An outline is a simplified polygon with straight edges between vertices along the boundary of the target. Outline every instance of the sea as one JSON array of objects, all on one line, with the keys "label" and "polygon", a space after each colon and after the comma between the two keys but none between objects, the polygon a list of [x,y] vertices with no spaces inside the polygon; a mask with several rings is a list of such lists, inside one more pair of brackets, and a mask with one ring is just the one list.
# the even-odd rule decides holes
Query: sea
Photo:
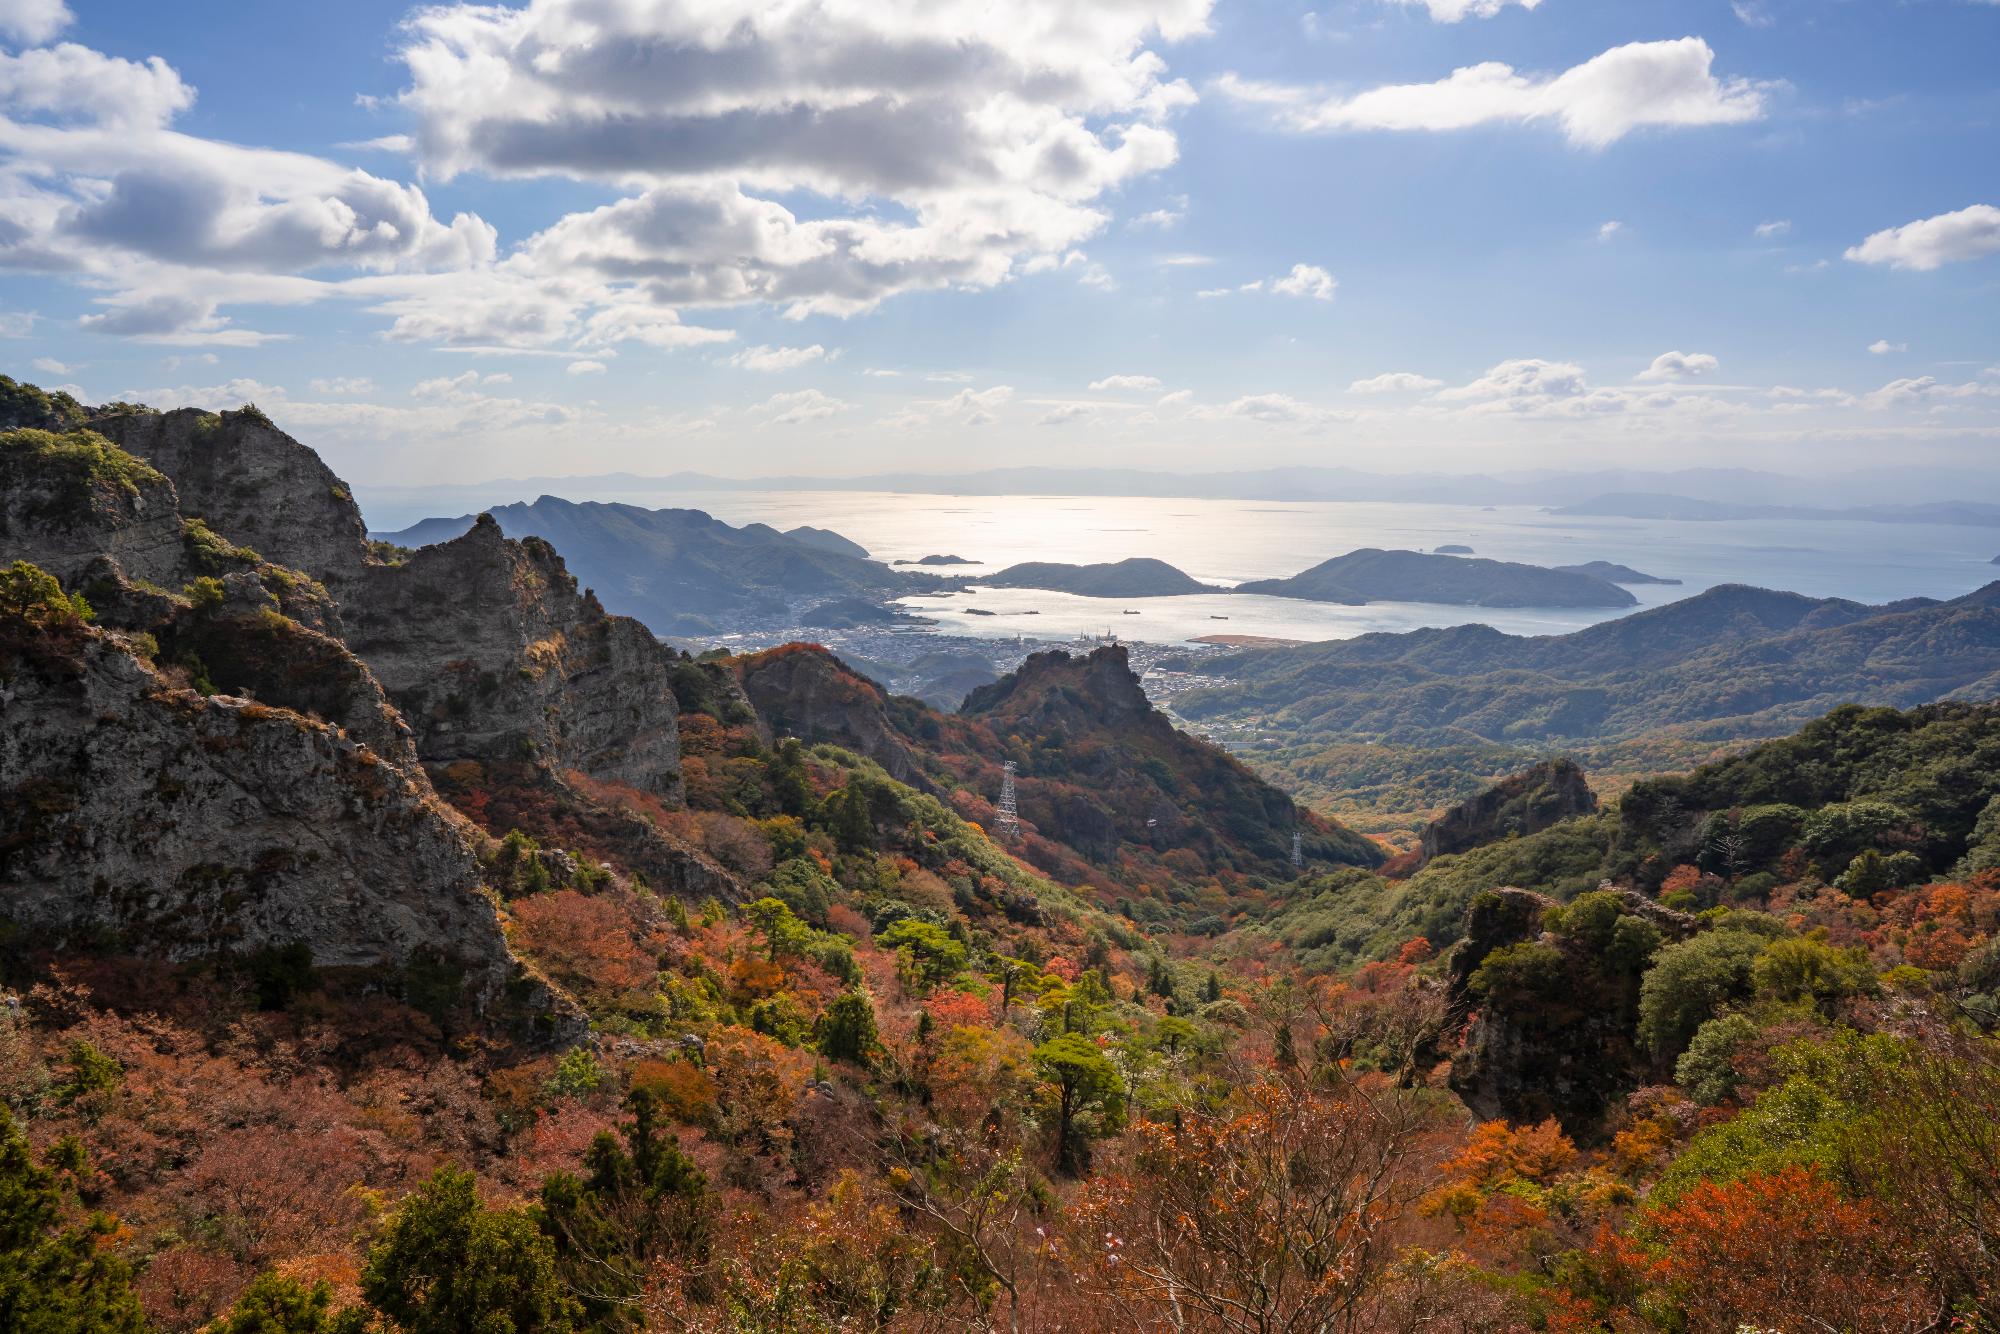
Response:
[{"label": "sea", "polygon": [[838,491],[705,490],[698,493],[627,491],[569,495],[573,499],[701,509],[729,523],[830,528],[890,562],[946,553],[972,562],[942,572],[975,576],[1026,561],[1090,563],[1154,556],[1216,586],[1291,575],[1332,557],[1366,546],[1430,551],[1445,544],[1470,547],[1477,556],[1542,565],[1613,561],[1681,584],[1631,586],[1640,607],[1621,609],[1489,609],[1401,603],[1342,606],[1258,595],[1217,594],[1114,600],[1032,590],[983,588],[904,601],[909,609],[934,622],[933,632],[990,639],[1070,640],[1107,634],[1138,642],[1179,643],[1220,635],[1308,641],[1477,621],[1514,634],[1559,634],[1731,582],[1876,603],[1916,596],[1951,599],[1999,578],[2000,528],[1810,520],[1678,521],[1554,515],[1536,507],[1051,496],[960,496]]}]

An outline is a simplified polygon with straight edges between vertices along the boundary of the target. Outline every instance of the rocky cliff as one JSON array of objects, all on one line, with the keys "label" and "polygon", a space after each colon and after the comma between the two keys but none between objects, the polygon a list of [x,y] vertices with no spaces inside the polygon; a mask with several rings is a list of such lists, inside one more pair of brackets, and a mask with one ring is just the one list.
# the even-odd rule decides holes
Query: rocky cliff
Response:
[{"label": "rocky cliff", "polygon": [[677,656],[634,620],[608,615],[594,597],[582,593],[553,548],[538,539],[511,541],[484,515],[462,536],[391,563],[372,557],[361,516],[344,483],[309,449],[248,407],[224,413],[124,409],[92,415],[90,424],[172,481],[183,516],[198,515],[215,534],[323,583],[339,607],[339,635],[379,678],[413,730],[419,753],[427,763],[527,757],[675,799],[679,791],[677,716],[669,677]]},{"label": "rocky cliff", "polygon": [[259,410],[249,406],[230,412],[124,410],[98,413],[91,418],[90,427],[172,479],[183,516],[200,518],[212,529],[277,564],[305,572],[333,587],[358,575],[368,562],[365,526],[347,488],[314,452],[281,431]]},{"label": "rocky cliff", "polygon": [[768,742],[791,735],[808,744],[831,742],[878,762],[895,779],[926,790],[934,789],[915,750],[890,722],[883,690],[816,646],[790,645],[732,660],[744,691],[759,717]]},{"label": "rocky cliff", "polygon": [[1568,759],[1550,759],[1509,777],[1447,811],[1424,827],[1421,836],[1422,860],[1461,851],[1506,838],[1531,834],[1578,815],[1594,812],[1598,804],[1581,768]]},{"label": "rocky cliff", "polygon": [[483,1013],[525,1019],[551,1039],[576,1030],[574,1011],[520,969],[507,950],[494,905],[481,888],[476,830],[436,799],[419,769],[400,766],[330,723],[239,697],[210,696],[181,687],[139,655],[144,643],[108,630],[8,614],[0,624],[0,911],[46,948],[90,947],[181,960],[305,942],[320,966],[401,970],[420,963],[462,979],[462,996]]},{"label": "rocky cliff", "polygon": [[1374,866],[1383,859],[1377,845],[1302,807],[1219,748],[1179,731],[1149,702],[1122,646],[1112,645],[1079,658],[1060,651],[1032,655],[1012,674],[967,696],[960,714],[992,735],[990,754],[1017,757],[1022,775],[1020,806],[1023,819],[1096,861],[1111,861],[1121,845],[1144,846],[1159,852],[1189,849],[1213,866],[1277,875],[1288,874],[1294,832],[1307,862]]}]

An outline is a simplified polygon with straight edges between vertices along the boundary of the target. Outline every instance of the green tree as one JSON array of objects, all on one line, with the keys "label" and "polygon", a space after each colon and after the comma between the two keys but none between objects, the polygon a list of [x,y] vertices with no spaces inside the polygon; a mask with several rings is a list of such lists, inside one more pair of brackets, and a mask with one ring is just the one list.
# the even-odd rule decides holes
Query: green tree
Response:
[{"label": "green tree", "polygon": [[75,627],[93,619],[94,614],[88,603],[79,595],[65,595],[57,578],[27,561],[16,561],[0,571],[0,615],[23,618],[31,625],[42,627]]},{"label": "green tree", "polygon": [[874,848],[876,838],[870,795],[866,785],[859,777],[853,777],[839,793],[828,799],[829,816],[834,836],[843,852],[864,852]]},{"label": "green tree", "polygon": [[786,737],[779,743],[767,768],[767,774],[775,803],[781,813],[802,818],[810,818],[817,804],[804,763],[804,748],[796,738]]},{"label": "green tree", "polygon": [[1858,948],[1834,948],[1817,939],[1792,938],[1772,941],[1753,965],[1753,979],[1758,993],[1784,1004],[1808,1004],[1825,1012],[1838,1000],[1875,991],[1876,981],[1864,952]]},{"label": "green tree", "polygon": [[1089,1138],[1116,1129],[1124,1114],[1123,1086],[1116,1067],[1093,1042],[1075,1033],[1063,1033],[1035,1048],[1033,1055],[1037,1069],[1055,1091],[1057,1102],[1056,1160],[1060,1170],[1081,1176],[1089,1170]]},{"label": "green tree", "polygon": [[580,1308],[557,1278],[554,1246],[525,1209],[491,1209],[481,1204],[472,1173],[446,1164],[408,1196],[390,1216],[370,1251],[359,1283],[364,1297],[402,1334],[564,1334],[573,1329]]},{"label": "green tree", "polygon": [[591,1329],[626,1330],[642,1323],[634,1301],[642,1292],[653,1261],[664,1258],[698,1264],[707,1258],[713,1239],[717,1201],[707,1179],[660,1121],[656,1101],[648,1090],[635,1088],[626,1101],[633,1118],[624,1128],[624,1144],[608,1130],[599,1132],[584,1156],[584,1175],[556,1172],[545,1181],[540,1194],[542,1229],[554,1246],[556,1270],[566,1288],[578,1299]]},{"label": "green tree", "polygon": [[765,897],[751,903],[744,908],[745,917],[764,939],[769,959],[774,961],[782,957],[800,955],[811,941],[812,933],[785,902],[775,897]]},{"label": "green tree", "polygon": [[99,1246],[100,1239],[115,1229],[115,1222],[102,1215],[93,1215],[79,1225],[66,1222],[66,1200],[55,1173],[35,1160],[28,1144],[4,1106],[0,1104],[0,1329],[12,1334],[141,1334],[146,1323],[131,1285],[131,1268]]},{"label": "green tree", "polygon": [[1638,1037],[1662,1060],[1676,1058],[1701,1026],[1729,1003],[1749,996],[1754,962],[1767,943],[1761,936],[1745,931],[1713,929],[1660,949],[1641,984]]},{"label": "green tree", "polygon": [[914,918],[901,918],[876,935],[878,945],[896,952],[905,975],[922,985],[933,986],[953,976],[965,967],[967,956],[965,947],[942,928],[933,923]]},{"label": "green tree", "polygon": [[297,1280],[268,1271],[257,1278],[244,1290],[232,1310],[208,1329],[205,1334],[364,1334],[368,1323],[366,1311],[354,1307],[337,1313],[331,1311],[332,1289],[323,1281],[307,1286]]},{"label": "green tree", "polygon": [[878,1044],[879,1036],[875,1011],[867,995],[859,990],[852,990],[841,995],[828,1005],[819,1022],[818,1046],[821,1053],[832,1059],[865,1064]]},{"label": "green tree", "polygon": [[1713,1018],[1702,1024],[1676,1062],[1675,1079],[1699,1105],[1716,1106],[1733,1098],[1740,1080],[1733,1062],[1737,1051],[1758,1036],[1760,1029],[1754,1021],[1742,1014],[1731,1012]]}]

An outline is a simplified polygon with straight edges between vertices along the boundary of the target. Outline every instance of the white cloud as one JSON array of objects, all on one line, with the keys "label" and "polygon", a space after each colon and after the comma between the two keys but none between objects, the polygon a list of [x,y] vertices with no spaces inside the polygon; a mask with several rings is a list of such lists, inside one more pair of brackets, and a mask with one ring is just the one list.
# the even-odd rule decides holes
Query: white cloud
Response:
[{"label": "white cloud", "polygon": [[1768,28],[1775,25],[1776,19],[1763,0],[1732,0],[1732,11],[1741,23],[1754,28]]},{"label": "white cloud", "polygon": [[1514,3],[1527,10],[1534,10],[1542,0],[1394,0],[1404,5],[1425,7],[1433,20],[1445,23],[1457,23],[1468,17],[1489,18],[1497,16],[1508,3]]},{"label": "white cloud", "polygon": [[1678,381],[1712,373],[1720,368],[1718,359],[1711,354],[1670,351],[1657,356],[1646,371],[1641,372],[1637,378],[1642,381]]},{"label": "white cloud", "polygon": [[1225,287],[1201,289],[1195,293],[1198,299],[1211,299],[1223,297],[1230,295],[1233,289]]},{"label": "white cloud", "polygon": [[[1168,120],[1194,96],[1149,45],[1204,32],[1212,0],[1129,0],[1080,8],[1064,0],[1025,0],[1002,6],[911,0],[837,0],[808,6],[674,0],[545,0],[521,10],[461,3],[421,9],[409,22],[401,55],[411,79],[399,101],[415,119],[414,152],[444,180],[468,169],[499,177],[566,176],[621,185],[638,194],[558,223],[529,246],[536,273],[641,285],[651,301],[687,304],[779,303],[791,314],[854,314],[902,291],[1002,283],[1039,256],[1061,255],[1109,223],[1098,201],[1111,190],[1173,163],[1179,150]],[[821,201],[828,216],[800,217],[774,199]]]},{"label": "white cloud", "polygon": [[1541,359],[1514,359],[1497,364],[1482,376],[1465,385],[1441,391],[1435,396],[1441,401],[1466,401],[1566,397],[1578,395],[1587,390],[1584,368],[1574,363],[1549,361]]},{"label": "white cloud", "polygon": [[49,41],[73,21],[73,16],[62,0],[0,0],[0,34],[28,46],[38,46]]},{"label": "white cloud", "polygon": [[1453,130],[1494,123],[1559,122],[1571,144],[1601,149],[1639,128],[1731,124],[1757,120],[1765,114],[1765,88],[1742,79],[1718,79],[1712,72],[1714,53],[1703,39],[1689,37],[1676,40],[1634,43],[1611,49],[1554,77],[1531,77],[1497,61],[1462,68],[1436,83],[1383,86],[1348,97],[1296,85],[1246,80],[1229,73],[1215,83],[1219,91],[1237,102],[1264,110],[1276,128],[1299,133],[1324,133],[1345,130]]},{"label": "white cloud", "polygon": [[593,359],[581,359],[569,363],[566,368],[566,373],[570,376],[581,376],[606,373],[607,367],[604,362]]},{"label": "white cloud", "polygon": [[1184,253],[1161,255],[1155,262],[1162,267],[1176,268],[1183,267],[1205,267],[1215,263],[1214,257],[1202,254]]},{"label": "white cloud", "polygon": [[1756,237],[1760,239],[1775,239],[1789,234],[1792,228],[1792,222],[1783,219],[1763,222],[1757,225],[1753,230]]},{"label": "white cloud", "polygon": [[1279,393],[1269,393],[1240,397],[1227,404],[1205,411],[1208,416],[1239,418],[1274,424],[1294,424],[1310,421],[1321,415],[1316,408],[1291,396]]},{"label": "white cloud", "polygon": [[1135,216],[1128,221],[1127,226],[1133,229],[1148,229],[1169,230],[1179,225],[1185,218],[1189,200],[1185,195],[1175,197],[1168,206],[1146,211]]},{"label": "white cloud", "polygon": [[993,424],[1001,407],[1011,400],[1015,391],[1011,385],[997,385],[984,390],[963,389],[945,399],[917,400],[908,403],[898,412],[882,420],[882,425],[898,430],[918,430],[949,423],[970,427],[978,427]]},{"label": "white cloud", "polygon": [[1145,375],[1117,374],[1090,383],[1089,388],[1093,391],[1136,390],[1140,391],[1160,389],[1164,383],[1156,377]]},{"label": "white cloud", "polygon": [[1059,427],[1092,419],[1095,415],[1090,407],[1080,404],[1065,404],[1052,409],[1037,420],[1036,425],[1040,427]]},{"label": "white cloud", "polygon": [[1969,260],[2000,252],[2000,208],[1980,203],[1964,209],[1877,232],[1845,251],[1845,258],[1851,261],[1922,271],[1933,270],[1948,262]]},{"label": "white cloud", "polygon": [[1441,387],[1442,381],[1410,372],[1391,372],[1352,382],[1349,388],[1351,393],[1372,394],[1399,392],[1424,391]]},{"label": "white cloud", "polygon": [[1892,343],[1885,339],[1879,339],[1868,346],[1867,351],[1874,355],[1887,355],[1887,354],[1907,351],[1907,343]]},{"label": "white cloud", "polygon": [[1942,383],[1930,376],[1897,379],[1861,397],[1862,405],[1872,410],[1883,410],[1922,404],[1937,404],[1942,400],[1957,400],[2000,396],[2000,386],[1974,383],[1952,384]]},{"label": "white cloud", "polygon": [[47,357],[37,357],[30,363],[33,368],[46,374],[69,376],[75,373],[78,367]]},{"label": "white cloud", "polygon": [[1624,224],[1618,220],[1609,220],[1600,225],[1596,233],[1598,241],[1603,242],[1609,241],[1622,231]]},{"label": "white cloud", "polygon": [[825,418],[851,409],[854,405],[814,389],[777,393],[760,406],[759,410],[773,414],[770,418],[773,425],[794,425]]},{"label": "white cloud", "polygon": [[760,372],[776,372],[794,369],[825,357],[826,351],[822,344],[799,347],[758,345],[741,350],[728,358],[728,364],[737,368]]},{"label": "white cloud", "polygon": [[375,386],[369,377],[334,377],[330,378],[315,378],[308,383],[313,392],[326,395],[349,396],[373,393]]},{"label": "white cloud", "polygon": [[1271,281],[1270,290],[1277,294],[1302,297],[1329,302],[1335,299],[1338,283],[1330,272],[1320,266],[1298,263],[1293,266],[1288,275]]}]

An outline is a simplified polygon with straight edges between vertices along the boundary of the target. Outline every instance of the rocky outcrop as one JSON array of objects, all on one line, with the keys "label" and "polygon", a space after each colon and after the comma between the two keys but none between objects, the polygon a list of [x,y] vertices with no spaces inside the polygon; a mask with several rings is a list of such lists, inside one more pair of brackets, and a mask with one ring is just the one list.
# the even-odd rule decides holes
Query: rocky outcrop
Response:
[{"label": "rocky outcrop", "polygon": [[419,770],[398,765],[332,724],[238,697],[210,697],[179,687],[141,658],[123,635],[78,625],[54,628],[10,617],[0,630],[0,913],[54,949],[92,947],[177,960],[305,942],[319,966],[400,969],[420,960],[463,977],[463,997],[484,1013],[517,1012],[557,1039],[577,1028],[574,1010],[521,971],[509,953],[475,858],[476,831],[435,797]]},{"label": "rocky outcrop", "polygon": [[[1478,894],[1468,911],[1464,936],[1448,958],[1454,1012],[1465,1021],[1458,1047],[1451,1055],[1450,1086],[1479,1118],[1533,1123],[1554,1116],[1573,1137],[1588,1138],[1597,1132],[1607,1110],[1644,1080],[1650,1068],[1635,1039],[1639,983],[1648,957],[1638,945],[1683,939],[1697,931],[1699,922],[1632,891],[1604,887],[1586,913],[1531,891],[1506,886]],[[1481,973],[1498,955],[1510,966]]]},{"label": "rocky outcrop", "polygon": [[368,562],[367,538],[361,515],[346,487],[316,453],[274,426],[262,412],[249,405],[237,411],[217,413],[186,409],[163,413],[145,410],[101,412],[91,418],[91,427],[171,478],[178,493],[180,514],[201,519],[212,529],[274,563],[306,573],[335,589],[359,575]]},{"label": "rocky outcrop", "polygon": [[679,657],[634,620],[608,615],[592,596],[581,592],[552,547],[538,539],[508,540],[489,517],[483,516],[463,537],[415,552],[401,565],[374,565],[341,590],[347,642],[376,674],[415,732],[419,753],[431,764],[461,760],[531,758],[675,799],[680,791],[678,728],[671,670]]},{"label": "rocky outcrop", "polygon": [[759,717],[767,742],[790,735],[809,745],[827,741],[874,760],[894,779],[930,791],[933,785],[922,769],[917,753],[890,722],[883,690],[818,646],[795,644],[734,659],[737,677]]},{"label": "rocky outcrop", "polygon": [[176,490],[165,475],[88,431],[57,434],[29,428],[0,432],[0,550],[9,560],[26,559],[73,587],[88,568],[108,556],[131,578],[176,588],[188,565]]},{"label": "rocky outcrop", "polygon": [[[1148,700],[1123,646],[1111,645],[1079,658],[1058,650],[1029,656],[1013,674],[968,694],[959,713],[994,736],[989,753],[1016,754],[1021,766],[1020,811],[1045,836],[1069,844],[1100,863],[1133,844],[1163,853],[1184,848],[1217,867],[1269,875],[1289,875],[1294,833],[1307,864],[1378,865],[1384,855],[1374,843],[1302,807],[1222,750],[1177,730]],[[1003,751],[997,738],[1011,738],[1018,750]]]},{"label": "rocky outcrop", "polygon": [[1548,759],[1509,777],[1447,811],[1424,827],[1421,836],[1422,860],[1466,850],[1503,839],[1531,834],[1576,816],[1594,812],[1599,805],[1582,769],[1569,759]]}]

